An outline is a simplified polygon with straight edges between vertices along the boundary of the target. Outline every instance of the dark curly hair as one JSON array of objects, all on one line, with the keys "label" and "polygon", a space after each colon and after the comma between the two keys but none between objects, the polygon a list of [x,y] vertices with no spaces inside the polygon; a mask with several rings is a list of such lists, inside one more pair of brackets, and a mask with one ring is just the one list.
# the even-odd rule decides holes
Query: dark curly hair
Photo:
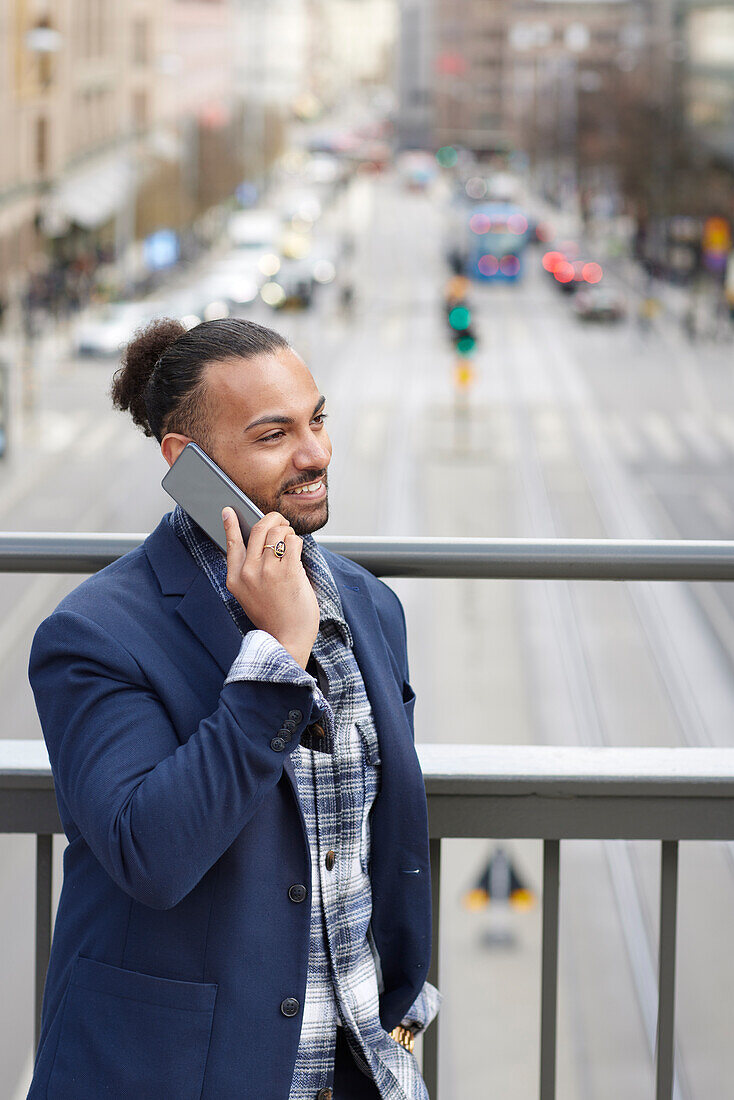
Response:
[{"label": "dark curly hair", "polygon": [[163,318],[153,321],[137,333],[124,349],[120,368],[115,372],[111,389],[112,404],[122,411],[129,411],[135,424],[148,436],[155,436],[159,443],[168,432],[178,432],[195,440],[206,450],[209,442],[210,422],[204,368],[208,364],[233,358],[248,358],[290,347],[287,340],[276,332],[248,320],[231,318],[203,322],[188,330],[179,320]]}]

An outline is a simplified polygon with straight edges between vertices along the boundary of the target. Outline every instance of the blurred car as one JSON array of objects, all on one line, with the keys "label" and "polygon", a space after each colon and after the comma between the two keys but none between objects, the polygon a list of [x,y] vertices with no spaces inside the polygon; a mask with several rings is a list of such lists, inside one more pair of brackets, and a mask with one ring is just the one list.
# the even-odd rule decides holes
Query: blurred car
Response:
[{"label": "blurred car", "polygon": [[208,299],[225,298],[232,307],[246,305],[255,300],[258,290],[264,280],[262,266],[263,258],[270,254],[263,253],[256,257],[249,258],[246,264],[217,263],[204,273],[197,285],[197,290],[203,297]]},{"label": "blurred car", "polygon": [[116,357],[135,332],[155,317],[167,315],[164,301],[147,301],[123,301],[107,304],[94,311],[78,322],[73,332],[72,347],[76,355],[86,357]]},{"label": "blurred car", "polygon": [[282,260],[279,268],[270,281],[266,282],[260,289],[260,295],[263,301],[274,309],[305,309],[311,306],[315,283],[312,265],[309,259],[286,259]]},{"label": "blurred car", "polygon": [[271,250],[276,246],[280,230],[280,218],[276,211],[263,209],[249,209],[235,212],[231,215],[227,224],[227,233],[234,247],[256,253],[260,253]]},{"label": "blurred car", "polygon": [[322,285],[326,285],[335,281],[341,267],[345,266],[341,262],[344,252],[343,243],[330,236],[318,235],[312,239],[311,246],[306,257],[310,264],[311,272],[316,283]]},{"label": "blurred car", "polygon": [[397,167],[398,174],[406,189],[412,191],[425,191],[435,179],[437,172],[437,163],[434,155],[426,151],[420,150],[405,150],[398,156]]},{"label": "blurred car", "polygon": [[620,292],[608,286],[596,285],[586,285],[578,289],[573,304],[575,315],[582,321],[617,322],[623,320],[626,314],[626,308],[624,299]]},{"label": "blurred car", "polygon": [[306,162],[301,173],[301,177],[307,185],[324,186],[337,184],[343,177],[345,173],[345,167],[335,155],[322,152],[313,154]]},{"label": "blurred car", "polygon": [[314,187],[308,188],[295,186],[289,183],[281,186],[275,193],[275,200],[282,224],[284,228],[292,227],[307,229],[313,226],[321,216],[323,207],[317,191]]},{"label": "blurred car", "polygon": [[560,290],[567,294],[574,294],[583,287],[599,285],[603,276],[603,267],[595,261],[579,258],[580,247],[574,242],[565,242],[562,246],[546,251],[542,258],[542,266],[555,281]]}]

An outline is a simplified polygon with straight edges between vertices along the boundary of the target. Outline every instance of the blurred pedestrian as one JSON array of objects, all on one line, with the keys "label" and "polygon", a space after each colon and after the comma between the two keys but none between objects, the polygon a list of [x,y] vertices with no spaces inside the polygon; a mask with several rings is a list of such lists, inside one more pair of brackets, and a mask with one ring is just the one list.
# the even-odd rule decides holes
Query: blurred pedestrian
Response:
[{"label": "blurred pedestrian", "polygon": [[352,313],[354,304],[354,286],[350,279],[342,283],[340,291],[340,300],[342,311],[349,316]]}]

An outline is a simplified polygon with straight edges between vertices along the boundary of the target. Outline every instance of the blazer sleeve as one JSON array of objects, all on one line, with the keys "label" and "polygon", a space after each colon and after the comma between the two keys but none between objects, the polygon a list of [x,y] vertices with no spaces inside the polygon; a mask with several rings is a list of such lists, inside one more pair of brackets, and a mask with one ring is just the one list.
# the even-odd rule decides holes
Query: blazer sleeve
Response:
[{"label": "blazer sleeve", "polygon": [[[31,651],[29,675],[52,767],[62,818],[65,811],[114,882],[139,902],[157,909],[171,908],[187,895],[231,844],[282,775],[284,755],[294,750],[310,720],[313,701],[311,689],[306,684],[234,682],[223,685],[217,709],[201,722],[182,745],[164,707],[131,654],[96,623],[71,611],[56,611],[38,627]],[[276,736],[279,728],[290,717],[291,740]]]}]

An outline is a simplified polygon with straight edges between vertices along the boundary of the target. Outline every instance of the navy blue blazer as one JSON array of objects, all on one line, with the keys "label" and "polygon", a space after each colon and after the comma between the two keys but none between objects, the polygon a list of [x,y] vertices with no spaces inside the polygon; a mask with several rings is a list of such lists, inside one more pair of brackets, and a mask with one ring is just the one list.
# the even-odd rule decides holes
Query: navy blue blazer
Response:
[{"label": "navy blue blazer", "polygon": [[[315,716],[310,689],[287,684],[223,683],[242,638],[220,598],[164,518],[141,546],[80,584],[37,629],[30,657],[30,678],[53,771],[58,807],[68,843],[43,1004],[42,1028],[29,1100],[231,1100],[288,1100],[302,1015],[286,1016],[280,1008],[287,997],[304,1004],[310,928],[310,857],[290,754]],[[413,692],[409,685],[404,614],[399,599],[387,586],[347,559],[324,551],[336,581],[375,719],[382,760],[382,786],[372,811],[372,927],[385,981],[379,1011],[386,1031],[397,1025],[421,989],[429,967],[431,928],[427,814],[424,785],[413,742]],[[274,736],[291,711],[302,715],[286,749]],[[305,905],[288,895],[294,883],[309,887]]]}]

